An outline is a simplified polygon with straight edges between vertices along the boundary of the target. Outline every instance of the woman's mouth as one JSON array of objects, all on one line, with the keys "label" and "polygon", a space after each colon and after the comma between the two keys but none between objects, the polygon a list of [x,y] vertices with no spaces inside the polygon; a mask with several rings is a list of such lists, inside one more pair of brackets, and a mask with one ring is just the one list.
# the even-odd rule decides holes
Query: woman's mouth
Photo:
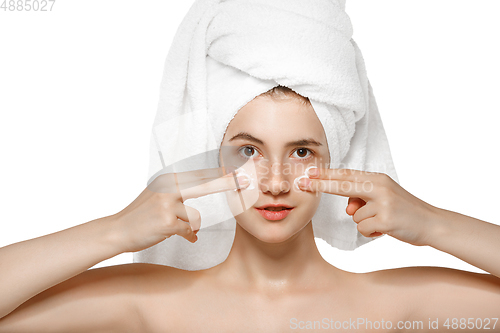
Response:
[{"label": "woman's mouth", "polygon": [[260,208],[255,208],[265,219],[273,221],[281,220],[285,218],[294,208],[278,207],[267,207],[262,209]]}]

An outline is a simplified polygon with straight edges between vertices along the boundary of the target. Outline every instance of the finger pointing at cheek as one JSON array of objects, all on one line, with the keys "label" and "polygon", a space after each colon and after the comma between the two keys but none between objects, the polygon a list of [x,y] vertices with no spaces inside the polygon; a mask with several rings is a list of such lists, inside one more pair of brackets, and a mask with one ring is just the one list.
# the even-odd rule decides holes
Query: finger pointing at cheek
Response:
[{"label": "finger pointing at cheek", "polygon": [[304,191],[315,192],[321,192],[343,196],[348,197],[354,197],[362,199],[366,201],[371,197],[371,193],[373,189],[373,184],[369,181],[360,182],[344,180],[320,179],[315,179],[303,178],[298,181],[299,188]]}]

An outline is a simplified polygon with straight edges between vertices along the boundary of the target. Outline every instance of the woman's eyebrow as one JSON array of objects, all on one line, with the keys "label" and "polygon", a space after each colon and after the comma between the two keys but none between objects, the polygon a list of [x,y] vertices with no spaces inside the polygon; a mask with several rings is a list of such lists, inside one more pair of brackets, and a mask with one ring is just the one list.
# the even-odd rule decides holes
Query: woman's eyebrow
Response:
[{"label": "woman's eyebrow", "polygon": [[[295,141],[289,142],[285,144],[285,147],[298,146],[322,146],[322,143],[319,142],[311,138],[304,138],[306,139],[302,139]],[[228,140],[231,141],[238,139],[245,140],[259,144],[265,146],[264,142],[248,133],[244,132],[240,132]]]}]

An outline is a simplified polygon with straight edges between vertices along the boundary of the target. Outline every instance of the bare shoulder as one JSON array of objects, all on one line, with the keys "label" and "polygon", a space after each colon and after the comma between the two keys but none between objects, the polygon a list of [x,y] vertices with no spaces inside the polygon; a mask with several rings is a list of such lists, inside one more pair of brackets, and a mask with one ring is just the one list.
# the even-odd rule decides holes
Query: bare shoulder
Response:
[{"label": "bare shoulder", "polygon": [[195,306],[196,302],[205,289],[203,287],[203,271],[190,271],[162,265],[143,263],[134,263],[134,271],[138,273],[134,288],[134,303],[137,309],[140,321],[144,331],[153,332],[175,332],[177,327],[182,327],[185,323],[186,318],[189,318]]},{"label": "bare shoulder", "polygon": [[386,285],[413,293],[418,292],[432,288],[439,288],[445,293],[449,291],[467,288],[472,291],[499,294],[500,292],[500,278],[490,274],[478,273],[442,267],[420,266],[415,267],[407,267],[392,269],[382,270],[369,273],[369,280],[371,284]]},{"label": "bare shoulder", "polygon": [[[384,270],[368,273],[367,278],[369,285],[389,292],[396,302],[400,302],[407,310],[406,319],[424,319],[426,323],[430,318],[442,319],[439,322],[444,323],[446,319],[459,318],[475,318],[498,317],[498,310],[500,306],[500,278],[490,274],[478,273],[442,267],[419,266]],[[500,323],[493,330],[500,329]]]},{"label": "bare shoulder", "polygon": [[177,290],[183,286],[189,285],[200,278],[203,271],[190,271],[157,264],[141,263],[136,263],[132,264],[130,270],[136,274],[136,289],[138,293],[146,293],[157,292],[166,293]]},{"label": "bare shoulder", "polygon": [[0,332],[34,331],[39,332],[74,332],[78,331],[97,332],[123,332],[136,331],[142,326],[135,297],[139,294],[143,279],[142,275],[146,272],[152,272],[154,269],[141,264],[125,264],[123,265],[109,266],[87,270],[36,295],[22,304],[12,312],[0,320]]},{"label": "bare shoulder", "polygon": [[389,279],[393,283],[397,282],[398,284],[405,285],[419,281],[422,283],[427,282],[447,281],[450,282],[469,281],[467,282],[475,281],[475,283],[480,283],[487,281],[494,284],[500,280],[500,279],[490,274],[477,273],[449,268],[444,267],[422,266],[416,266],[414,267],[406,267],[380,270],[367,273],[367,280],[371,283],[383,283]]}]

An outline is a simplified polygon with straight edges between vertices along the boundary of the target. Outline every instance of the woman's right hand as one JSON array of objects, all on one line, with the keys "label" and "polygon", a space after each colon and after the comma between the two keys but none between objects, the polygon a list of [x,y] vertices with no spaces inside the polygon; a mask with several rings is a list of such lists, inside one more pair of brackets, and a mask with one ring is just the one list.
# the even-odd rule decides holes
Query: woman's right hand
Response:
[{"label": "woman's right hand", "polygon": [[169,173],[158,176],[133,202],[120,212],[112,216],[115,224],[118,241],[122,244],[123,252],[134,252],[143,250],[156,244],[175,234],[179,235],[193,243],[197,240],[196,232],[200,229],[201,221],[200,211],[183,204],[185,200],[224,191],[247,188],[248,184],[240,181],[237,187],[233,173],[224,174],[224,167],[219,168],[206,169],[177,173]]}]

